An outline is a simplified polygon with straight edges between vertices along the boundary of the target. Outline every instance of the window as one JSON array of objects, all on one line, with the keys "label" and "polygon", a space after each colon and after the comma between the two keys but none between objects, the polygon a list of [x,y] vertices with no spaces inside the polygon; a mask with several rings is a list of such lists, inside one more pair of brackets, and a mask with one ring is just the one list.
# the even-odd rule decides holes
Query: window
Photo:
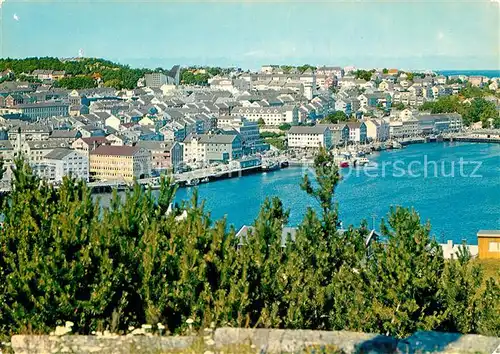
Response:
[{"label": "window", "polygon": [[500,242],[496,242],[490,241],[489,244],[488,252],[500,252]]}]

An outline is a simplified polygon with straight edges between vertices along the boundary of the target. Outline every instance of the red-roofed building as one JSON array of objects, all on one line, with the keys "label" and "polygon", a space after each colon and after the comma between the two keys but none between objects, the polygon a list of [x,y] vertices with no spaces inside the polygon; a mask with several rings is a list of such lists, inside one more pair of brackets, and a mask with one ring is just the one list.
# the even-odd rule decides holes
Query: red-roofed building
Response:
[{"label": "red-roofed building", "polygon": [[72,143],[72,149],[74,149],[83,153],[88,157],[89,157],[91,151],[102,145],[110,144],[108,140],[104,137],[89,137],[85,138],[80,138],[76,140]]}]

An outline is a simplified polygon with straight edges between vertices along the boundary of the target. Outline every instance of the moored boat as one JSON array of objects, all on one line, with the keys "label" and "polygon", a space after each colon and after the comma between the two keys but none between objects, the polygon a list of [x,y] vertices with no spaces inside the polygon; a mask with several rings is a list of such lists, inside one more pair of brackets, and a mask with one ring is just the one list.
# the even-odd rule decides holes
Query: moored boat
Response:
[{"label": "moored boat", "polygon": [[365,157],[360,157],[355,160],[355,165],[358,166],[363,166],[368,164],[369,162],[369,160]]},{"label": "moored boat", "polygon": [[262,170],[265,171],[272,171],[276,170],[280,168],[280,164],[278,162],[269,160],[267,161],[265,161],[262,165]]},{"label": "moored boat", "polygon": [[195,186],[199,184],[200,183],[199,179],[195,178],[196,179],[191,179],[186,181],[186,186]]}]

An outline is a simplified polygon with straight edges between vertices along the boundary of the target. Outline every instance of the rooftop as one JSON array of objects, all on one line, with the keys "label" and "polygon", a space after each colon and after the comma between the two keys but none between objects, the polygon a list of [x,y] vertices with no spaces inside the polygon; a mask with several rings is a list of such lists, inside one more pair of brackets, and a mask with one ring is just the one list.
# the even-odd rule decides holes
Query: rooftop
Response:
[{"label": "rooftop", "polygon": [[477,234],[478,237],[492,237],[492,236],[496,237],[500,237],[500,230],[479,230]]},{"label": "rooftop", "polygon": [[132,156],[136,154],[140,149],[141,151],[141,147],[135,146],[113,146],[101,145],[94,150],[89,154],[94,155],[100,155],[123,156]]},{"label": "rooftop", "polygon": [[295,126],[291,127],[288,133],[291,134],[323,134],[328,127],[325,125],[318,125],[314,126]]},{"label": "rooftop", "polygon": [[45,157],[47,159],[56,160],[60,160],[74,152],[75,152],[75,150],[64,148],[55,148],[55,149],[48,153]]}]

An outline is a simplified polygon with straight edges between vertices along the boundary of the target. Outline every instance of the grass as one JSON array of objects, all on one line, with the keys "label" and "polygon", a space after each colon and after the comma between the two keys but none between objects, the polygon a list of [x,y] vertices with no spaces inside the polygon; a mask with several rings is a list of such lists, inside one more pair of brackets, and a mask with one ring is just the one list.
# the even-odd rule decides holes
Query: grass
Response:
[{"label": "grass", "polygon": [[484,273],[483,286],[485,285],[487,279],[492,278],[493,278],[498,282],[500,282],[500,259],[476,259],[472,262],[479,265],[482,267]]}]

